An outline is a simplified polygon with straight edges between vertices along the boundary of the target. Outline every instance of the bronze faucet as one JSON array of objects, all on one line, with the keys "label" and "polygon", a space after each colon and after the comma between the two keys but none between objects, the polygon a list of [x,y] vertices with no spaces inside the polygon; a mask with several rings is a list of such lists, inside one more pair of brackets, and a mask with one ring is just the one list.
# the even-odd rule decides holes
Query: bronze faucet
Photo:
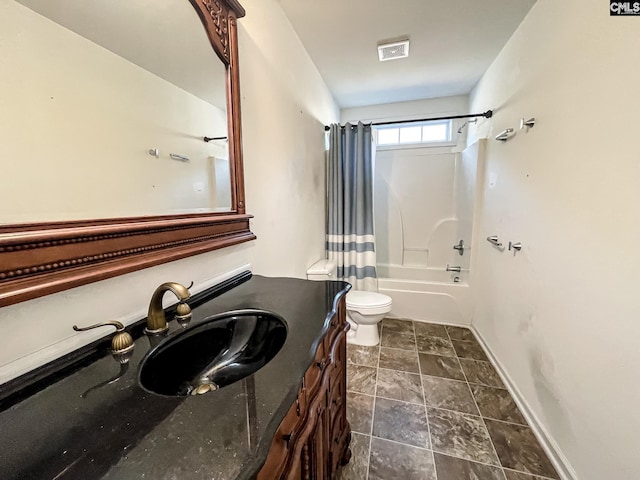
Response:
[{"label": "bronze faucet", "polygon": [[176,319],[181,326],[186,327],[191,319],[191,309],[185,302],[190,296],[188,288],[176,282],[168,282],[160,285],[155,291],[151,299],[148,312],[147,325],[144,332],[149,335],[160,335],[165,333],[169,329],[162,304],[162,300],[165,292],[169,291],[173,292],[180,301],[177,307],[177,312]]}]

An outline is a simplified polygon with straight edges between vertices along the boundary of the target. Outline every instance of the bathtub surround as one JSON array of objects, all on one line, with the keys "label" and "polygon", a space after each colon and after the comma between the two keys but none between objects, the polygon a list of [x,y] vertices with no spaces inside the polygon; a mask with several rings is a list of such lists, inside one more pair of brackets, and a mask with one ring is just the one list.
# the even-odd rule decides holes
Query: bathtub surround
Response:
[{"label": "bathtub surround", "polygon": [[[481,140],[466,147],[466,135],[456,133],[465,121],[454,120],[452,126],[453,137],[450,145],[382,147],[377,150],[374,186],[375,202],[375,227],[377,238],[377,267],[379,291],[393,298],[392,316],[452,324],[470,325],[472,312],[471,287],[468,282],[472,251],[474,207],[478,201],[477,173],[482,166],[485,142]],[[469,111],[467,95],[343,109],[340,117],[344,123],[359,118],[369,121],[387,121],[461,114]],[[462,257],[452,247],[462,239],[467,247]],[[459,273],[446,272],[447,264],[460,266],[463,270]]]},{"label": "bathtub surround", "polygon": [[[425,270],[445,271],[447,264],[461,265],[465,271],[460,277],[463,281],[467,279],[468,256],[454,256],[453,245],[466,235],[465,243],[470,244],[470,231],[460,231],[460,219],[470,220],[473,213],[472,199],[465,196],[462,188],[467,182],[468,174],[459,153],[465,148],[465,135],[455,133],[465,120],[452,120],[452,141],[445,145],[407,145],[377,147],[374,184],[375,200],[375,224],[377,240],[378,277],[430,281],[430,273]],[[389,121],[463,114],[467,113],[468,96],[460,96],[411,102],[346,109],[341,112],[342,119],[352,119],[358,115],[367,121]],[[453,276],[446,275],[450,283]]]},{"label": "bathtub surround", "polygon": [[326,246],[329,259],[337,262],[337,278],[349,281],[356,290],[377,291],[376,274],[376,251],[374,231],[374,200],[373,193],[375,148],[371,125],[365,126],[360,122],[356,125],[347,124],[343,127],[337,124],[330,125],[327,177],[327,215]]},{"label": "bathtub surround", "polygon": [[[640,362],[638,280],[640,257],[634,247],[640,244],[640,224],[637,207],[640,203],[638,147],[635,133],[640,127],[637,111],[640,92],[635,86],[640,84],[640,71],[636,61],[640,42],[638,17],[610,17],[606,2],[539,0],[471,94],[471,110],[495,108],[492,121],[481,120],[469,127],[470,139],[493,136],[511,125],[517,127],[520,117],[536,116],[536,127],[503,144],[489,140],[482,206],[478,219],[478,262],[471,279],[475,286],[473,323],[526,405],[529,412],[565,464],[565,477],[583,480],[636,480],[640,475],[637,458],[640,441],[640,385],[636,380]],[[523,242],[524,248],[515,256],[499,252],[481,239],[491,234]]]},{"label": "bathtub surround", "polygon": [[[482,349],[470,329],[396,319],[385,319],[382,324],[382,342],[380,347],[364,347],[348,346],[347,412],[353,432],[353,459],[340,473],[339,480],[385,479],[400,478],[411,480],[461,480],[466,479],[489,480],[558,480],[559,476],[538,443],[508,391],[501,387],[493,387],[492,377],[478,378],[467,375],[464,362],[478,356]],[[496,374],[491,364],[483,357],[480,370]],[[432,369],[429,365],[449,365],[443,369]],[[366,376],[367,380],[366,393],[361,386]],[[348,374],[353,371],[360,372],[357,378]]]},{"label": "bathtub surround", "polygon": [[434,277],[440,280],[407,281],[402,279],[388,278],[379,278],[378,283],[380,292],[391,297],[394,305],[392,316],[402,318],[411,318],[417,320],[460,325],[471,325],[472,306],[471,285],[466,283],[454,283],[446,281],[446,272],[428,271],[429,277]]},{"label": "bathtub surround", "polygon": [[[469,285],[469,273],[473,255],[474,211],[478,202],[477,172],[482,170],[484,159],[484,140],[479,140],[458,153],[450,146],[447,153],[440,147],[431,147],[388,149],[378,152],[376,168],[376,231],[380,240],[378,250],[380,285],[386,282],[396,306],[393,315],[421,320],[469,325],[471,321],[471,307]],[[454,248],[460,241],[464,242],[463,256]],[[446,271],[450,265],[459,267],[460,272]]]}]

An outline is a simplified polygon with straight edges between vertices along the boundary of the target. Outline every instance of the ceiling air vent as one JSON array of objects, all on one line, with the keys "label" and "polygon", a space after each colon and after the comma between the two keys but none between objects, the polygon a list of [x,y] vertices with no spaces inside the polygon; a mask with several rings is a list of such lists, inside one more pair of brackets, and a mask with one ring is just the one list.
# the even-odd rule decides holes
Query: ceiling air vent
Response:
[{"label": "ceiling air vent", "polygon": [[391,43],[387,43],[378,45],[378,52],[380,61],[384,61],[408,57],[409,53],[409,40],[404,40]]}]

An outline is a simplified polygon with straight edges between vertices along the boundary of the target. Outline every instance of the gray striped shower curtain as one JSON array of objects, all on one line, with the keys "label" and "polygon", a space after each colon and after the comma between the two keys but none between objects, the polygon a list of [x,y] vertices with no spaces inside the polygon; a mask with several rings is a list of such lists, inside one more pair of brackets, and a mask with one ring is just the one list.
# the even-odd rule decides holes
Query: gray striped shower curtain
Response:
[{"label": "gray striped shower curtain", "polygon": [[328,205],[326,246],[328,258],[337,262],[337,277],[349,282],[357,290],[377,291],[373,203],[373,179],[375,147],[373,143],[371,127],[362,124],[352,125],[347,123],[343,128],[336,124],[331,125],[327,177]]}]

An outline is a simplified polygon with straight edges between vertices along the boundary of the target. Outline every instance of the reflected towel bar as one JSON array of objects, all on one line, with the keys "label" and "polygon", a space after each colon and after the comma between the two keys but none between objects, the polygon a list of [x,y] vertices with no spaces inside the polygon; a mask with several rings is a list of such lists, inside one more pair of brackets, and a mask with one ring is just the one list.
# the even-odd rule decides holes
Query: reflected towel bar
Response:
[{"label": "reflected towel bar", "polygon": [[179,155],[174,153],[170,153],[170,158],[176,160],[183,162],[189,162],[189,157],[183,156],[184,155]]}]

